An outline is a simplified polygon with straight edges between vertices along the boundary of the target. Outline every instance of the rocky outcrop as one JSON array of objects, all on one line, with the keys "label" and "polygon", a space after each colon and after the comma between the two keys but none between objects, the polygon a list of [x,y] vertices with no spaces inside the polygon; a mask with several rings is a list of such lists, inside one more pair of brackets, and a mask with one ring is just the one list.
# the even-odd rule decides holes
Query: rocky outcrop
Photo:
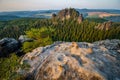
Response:
[{"label": "rocky outcrop", "polygon": [[120,40],[113,39],[115,40],[105,40],[92,43],[82,42],[55,42],[54,44],[44,47],[40,47],[35,49],[31,52],[26,54],[23,58],[21,62],[21,64],[22,64],[26,63],[30,65],[30,69],[29,67],[26,72],[26,70],[19,70],[20,73],[29,74],[31,75],[27,78],[29,79],[31,76],[36,80],[120,80],[120,51],[119,53],[120,47]]},{"label": "rocky outcrop", "polygon": [[52,14],[52,18],[56,18],[57,15],[54,13]]},{"label": "rocky outcrop", "polygon": [[11,53],[17,50],[18,50],[19,46],[19,42],[16,40],[12,38],[4,38],[0,40],[0,57],[5,57],[9,55]]},{"label": "rocky outcrop", "polygon": [[84,19],[82,14],[80,14],[78,18],[78,22],[80,25],[81,21],[82,23]]},{"label": "rocky outcrop", "polygon": [[80,13],[73,8],[67,8],[65,9],[64,9],[59,12],[58,13],[57,15],[55,14],[52,15],[52,19],[55,19],[56,18],[60,20],[64,20],[63,21],[67,19],[67,20],[70,19],[74,20],[78,20],[78,21],[80,24],[83,20],[83,15],[82,14],[78,14]]},{"label": "rocky outcrop", "polygon": [[29,42],[33,41],[33,39],[29,38],[25,35],[21,35],[18,40],[21,42],[19,43]]},{"label": "rocky outcrop", "polygon": [[66,9],[68,8],[61,10],[58,14],[58,18],[62,19],[62,20],[66,19],[70,19],[70,18],[74,19],[78,17],[79,16],[79,12],[72,8]]},{"label": "rocky outcrop", "polygon": [[106,22],[98,24],[99,25],[95,27],[96,29],[105,30],[109,30],[111,28],[112,24],[112,23],[113,22],[110,21]]}]

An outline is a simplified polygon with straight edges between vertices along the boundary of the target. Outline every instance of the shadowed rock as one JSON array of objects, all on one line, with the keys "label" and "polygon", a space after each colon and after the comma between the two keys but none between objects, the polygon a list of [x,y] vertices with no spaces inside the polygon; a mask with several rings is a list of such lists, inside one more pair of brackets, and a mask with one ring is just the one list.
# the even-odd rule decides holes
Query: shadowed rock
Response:
[{"label": "shadowed rock", "polygon": [[4,38],[0,40],[0,57],[5,57],[9,56],[9,54],[19,49],[19,42],[13,38]]},{"label": "shadowed rock", "polygon": [[78,18],[78,22],[80,25],[81,21],[82,23],[84,19],[82,14],[80,14]]}]

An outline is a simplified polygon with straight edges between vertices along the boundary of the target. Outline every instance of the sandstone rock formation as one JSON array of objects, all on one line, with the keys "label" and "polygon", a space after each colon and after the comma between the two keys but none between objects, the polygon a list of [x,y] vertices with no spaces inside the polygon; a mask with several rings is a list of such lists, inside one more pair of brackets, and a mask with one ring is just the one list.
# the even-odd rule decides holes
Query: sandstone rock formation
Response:
[{"label": "sandstone rock formation", "polygon": [[80,25],[81,21],[82,23],[84,19],[82,14],[80,14],[78,18],[78,22]]},{"label": "sandstone rock formation", "polygon": [[96,29],[105,30],[109,30],[111,28],[112,24],[112,22],[110,21],[106,22],[105,22],[101,24],[102,23],[98,24],[99,25],[95,27]]},{"label": "sandstone rock formation", "polygon": [[12,52],[16,51],[19,47],[19,42],[16,40],[12,38],[4,38],[0,40],[0,57],[6,57],[7,56]]},{"label": "sandstone rock formation", "polygon": [[28,68],[30,70],[19,70],[20,73],[25,74],[29,74],[28,79],[32,76],[34,79],[35,80],[120,80],[120,51],[119,53],[120,47],[120,40],[113,39],[115,40],[105,40],[92,43],[82,42],[55,42],[54,44],[46,46],[47,47],[40,47],[35,49],[31,52],[27,53],[23,58],[21,62],[21,64],[27,63],[28,64],[32,67]]},{"label": "sandstone rock formation", "polygon": [[94,51],[90,48],[80,48],[78,44],[74,42],[73,42],[70,49],[71,54],[80,56],[81,55],[84,53],[82,52],[83,50],[88,54],[92,53]]},{"label": "sandstone rock formation", "polygon": [[65,21],[63,20],[67,19],[78,20],[78,21],[80,24],[83,20],[83,15],[82,14],[78,14],[80,13],[73,8],[68,8],[64,9],[59,12],[58,13],[57,15],[55,14],[52,15],[52,19],[58,18],[57,19]]},{"label": "sandstone rock formation", "polygon": [[25,35],[21,35],[18,40],[21,42],[19,43],[30,42],[34,40],[29,38]]},{"label": "sandstone rock formation", "polygon": [[78,17],[79,16],[79,12],[72,8],[68,9],[65,9],[61,10],[58,14],[58,18],[62,19],[62,20],[66,19],[73,18],[73,19]]},{"label": "sandstone rock formation", "polygon": [[57,15],[54,13],[52,14],[52,18],[56,18]]}]

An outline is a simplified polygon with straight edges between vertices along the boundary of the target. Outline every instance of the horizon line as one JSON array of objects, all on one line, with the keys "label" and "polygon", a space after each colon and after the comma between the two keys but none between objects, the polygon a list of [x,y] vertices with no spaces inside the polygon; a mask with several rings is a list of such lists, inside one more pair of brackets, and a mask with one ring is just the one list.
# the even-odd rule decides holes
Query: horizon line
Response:
[{"label": "horizon line", "polygon": [[[5,12],[16,12],[29,11],[40,11],[44,10],[42,11],[47,10],[61,10],[66,8],[62,8],[60,9],[37,9],[31,10],[33,9],[29,10],[10,10],[6,11],[8,10],[2,11],[0,11],[0,13]],[[101,8],[73,8],[76,9],[82,9],[80,10],[84,9],[88,10],[86,9],[91,10],[120,10],[120,9],[118,9],[112,8],[114,9],[110,8],[112,9],[108,8],[103,9]],[[70,8],[71,8],[71,7],[70,6]]]}]

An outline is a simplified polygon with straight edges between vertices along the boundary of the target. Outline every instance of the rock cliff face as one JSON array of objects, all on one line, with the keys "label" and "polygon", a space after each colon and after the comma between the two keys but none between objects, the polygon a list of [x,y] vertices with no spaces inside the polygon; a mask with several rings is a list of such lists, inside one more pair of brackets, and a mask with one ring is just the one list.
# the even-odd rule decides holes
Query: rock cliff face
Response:
[{"label": "rock cliff face", "polygon": [[72,8],[68,9],[65,9],[61,10],[58,14],[58,18],[63,19],[61,20],[72,18],[77,18],[79,16],[79,12]]},{"label": "rock cliff face", "polygon": [[113,40],[108,40],[100,41],[92,43],[82,42],[55,42],[54,44],[44,47],[40,47],[35,49],[31,52],[26,54],[23,58],[21,62],[21,64],[27,63],[28,64],[32,67],[28,68],[30,70],[20,70],[19,72],[26,74],[30,74],[30,76],[28,76],[28,80],[31,76],[36,80],[120,80],[120,40],[115,40],[115,39]]},{"label": "rock cliff face", "polygon": [[78,19],[78,21],[80,24],[83,20],[83,15],[82,14],[78,14],[80,13],[73,8],[67,8],[65,9],[64,9],[59,12],[58,13],[57,15],[55,14],[52,15],[52,19],[57,18],[61,20],[70,19],[74,20]]},{"label": "rock cliff face", "polygon": [[82,14],[80,14],[78,18],[78,23],[84,22],[83,21],[84,19]]},{"label": "rock cliff face", "polygon": [[111,28],[112,24],[112,22],[110,21],[106,22],[105,22],[101,24],[97,24],[99,25],[95,27],[96,29],[105,30],[109,30]]}]

